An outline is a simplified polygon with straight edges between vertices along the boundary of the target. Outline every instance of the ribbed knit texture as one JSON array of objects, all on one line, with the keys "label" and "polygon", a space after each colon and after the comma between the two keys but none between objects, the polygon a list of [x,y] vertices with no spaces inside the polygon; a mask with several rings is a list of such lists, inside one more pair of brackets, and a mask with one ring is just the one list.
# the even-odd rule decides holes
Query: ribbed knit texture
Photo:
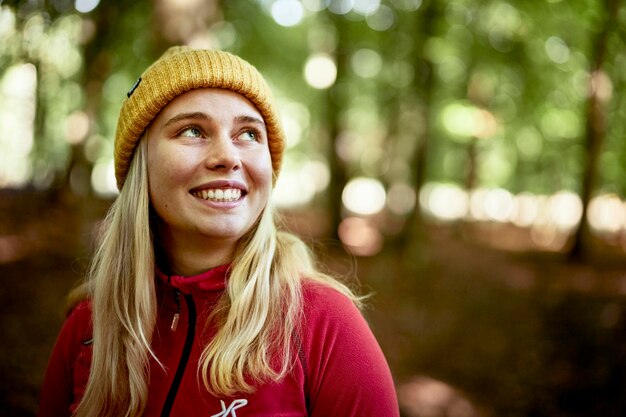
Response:
[{"label": "ribbed knit texture", "polygon": [[141,80],[132,93],[122,104],[116,132],[114,149],[115,171],[118,189],[122,189],[134,151],[142,134],[151,122],[166,105],[178,95],[197,88],[219,88],[231,90],[245,96],[257,109],[265,121],[274,175],[276,179],[280,170],[284,145],[284,136],[269,87],[257,69],[239,57],[223,51],[213,50],[195,50],[182,46],[176,46],[169,49],[141,75]]}]

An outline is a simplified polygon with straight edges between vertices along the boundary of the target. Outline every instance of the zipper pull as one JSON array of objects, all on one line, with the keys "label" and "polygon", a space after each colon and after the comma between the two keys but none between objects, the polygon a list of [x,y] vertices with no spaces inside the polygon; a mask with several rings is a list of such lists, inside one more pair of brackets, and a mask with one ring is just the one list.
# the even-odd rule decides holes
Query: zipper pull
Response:
[{"label": "zipper pull", "polygon": [[180,313],[176,312],[173,317],[172,322],[170,327],[172,332],[176,331],[178,325]]},{"label": "zipper pull", "polygon": [[178,324],[180,316],[181,307],[180,300],[180,293],[178,289],[176,289],[174,294],[175,300],[177,306],[177,310],[175,314],[173,316],[172,322],[170,328],[172,332],[176,331]]}]

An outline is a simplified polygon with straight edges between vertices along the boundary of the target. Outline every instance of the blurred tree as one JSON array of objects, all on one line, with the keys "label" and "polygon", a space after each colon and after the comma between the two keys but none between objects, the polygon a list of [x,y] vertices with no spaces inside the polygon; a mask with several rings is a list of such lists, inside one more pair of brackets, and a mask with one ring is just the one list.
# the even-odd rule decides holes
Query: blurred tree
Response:
[{"label": "blurred tree", "polygon": [[[410,114],[418,115],[416,123],[410,126],[406,117],[389,118],[391,123],[400,126],[404,123],[413,128],[408,137],[402,139],[409,140],[412,135],[416,144],[408,162],[413,171],[413,191],[418,196],[427,179],[427,167],[429,156],[429,143],[432,139],[432,125],[435,121],[435,116],[432,110],[432,98],[437,82],[433,74],[434,68],[431,60],[424,56],[424,50],[427,40],[434,36],[434,28],[440,18],[441,10],[437,0],[427,0],[418,11],[402,15],[405,28],[399,28],[398,33],[410,33],[410,41],[407,54],[414,70],[414,74],[408,91],[404,94],[398,92],[398,100],[404,100],[408,101],[410,109],[415,109],[414,113],[410,110]],[[411,249],[411,242],[419,241],[424,229],[424,220],[420,205],[417,203],[406,220],[407,227],[403,228],[398,241],[401,248]],[[402,251],[402,255],[406,255],[406,251]],[[407,106],[400,104],[400,108]]]},{"label": "blurred tree", "polygon": [[[154,37],[145,28],[150,26],[150,9],[147,3],[131,3],[120,1],[100,3],[97,12],[83,18],[82,25],[82,39],[84,63],[83,82],[86,99],[80,114],[88,118],[90,126],[81,139],[72,145],[71,160],[68,167],[64,188],[70,193],[89,193],[92,188],[91,182],[93,165],[103,156],[105,145],[111,141],[102,139],[112,133],[106,121],[110,120],[107,110],[107,102],[121,103],[123,96],[114,97],[106,83],[114,80],[118,73],[138,73],[138,67],[125,69],[138,61],[145,61],[154,56]],[[124,42],[123,39],[131,39],[131,42]]]},{"label": "blurred tree", "polygon": [[348,62],[352,51],[351,47],[355,40],[350,39],[350,32],[345,18],[327,10],[327,18],[336,31],[336,39],[335,60],[337,68],[337,78],[333,85],[327,92],[325,99],[325,111],[322,117],[325,122],[329,140],[328,157],[330,173],[332,180],[329,185],[328,196],[330,223],[334,237],[337,238],[337,232],[342,219],[342,194],[348,179],[345,166],[338,153],[340,136],[347,127],[341,122],[341,116],[345,113],[350,101],[349,80]]},{"label": "blurred tree", "polygon": [[591,199],[598,186],[599,172],[599,163],[607,128],[608,109],[607,102],[610,98],[606,93],[606,84],[611,82],[603,68],[607,59],[608,41],[610,34],[616,29],[620,7],[620,0],[604,0],[603,18],[599,19],[597,32],[593,41],[590,59],[588,97],[586,108],[585,121],[586,128],[584,142],[586,153],[582,175],[581,197],[583,202],[582,219],[574,235],[574,242],[569,253],[570,259],[581,260],[585,255],[585,244],[590,235],[589,225],[586,220]]}]

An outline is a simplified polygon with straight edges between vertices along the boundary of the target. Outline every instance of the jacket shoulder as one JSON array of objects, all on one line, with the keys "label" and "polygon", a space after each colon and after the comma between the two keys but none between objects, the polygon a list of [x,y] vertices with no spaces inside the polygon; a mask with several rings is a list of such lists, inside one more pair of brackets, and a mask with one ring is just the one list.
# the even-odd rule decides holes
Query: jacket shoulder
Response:
[{"label": "jacket shoulder", "polygon": [[399,411],[393,381],[388,365],[380,348],[364,317],[350,298],[330,286],[315,282],[308,282],[303,285],[303,346],[306,363],[307,385],[312,417],[335,415],[351,417],[397,417]]},{"label": "jacket shoulder", "polygon": [[70,340],[73,346],[88,343],[92,336],[92,304],[90,299],[85,299],[71,308],[67,315],[65,322],[61,331],[60,336]]},{"label": "jacket shoulder", "polygon": [[347,296],[331,286],[322,282],[315,281],[308,279],[304,279],[302,286],[302,290],[304,305],[305,309],[324,306],[326,307],[347,308],[353,308],[358,310],[352,300]]}]

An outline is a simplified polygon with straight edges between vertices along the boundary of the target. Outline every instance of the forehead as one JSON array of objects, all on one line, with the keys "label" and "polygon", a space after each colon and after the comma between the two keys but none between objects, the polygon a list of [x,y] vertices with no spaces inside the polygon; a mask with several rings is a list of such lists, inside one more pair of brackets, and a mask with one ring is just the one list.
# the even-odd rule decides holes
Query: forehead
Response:
[{"label": "forehead", "polygon": [[215,88],[199,88],[183,93],[176,97],[165,106],[154,120],[168,118],[180,112],[194,111],[206,113],[213,117],[235,117],[243,115],[255,116],[262,119],[261,114],[251,102],[244,96],[236,92],[230,90]]}]

